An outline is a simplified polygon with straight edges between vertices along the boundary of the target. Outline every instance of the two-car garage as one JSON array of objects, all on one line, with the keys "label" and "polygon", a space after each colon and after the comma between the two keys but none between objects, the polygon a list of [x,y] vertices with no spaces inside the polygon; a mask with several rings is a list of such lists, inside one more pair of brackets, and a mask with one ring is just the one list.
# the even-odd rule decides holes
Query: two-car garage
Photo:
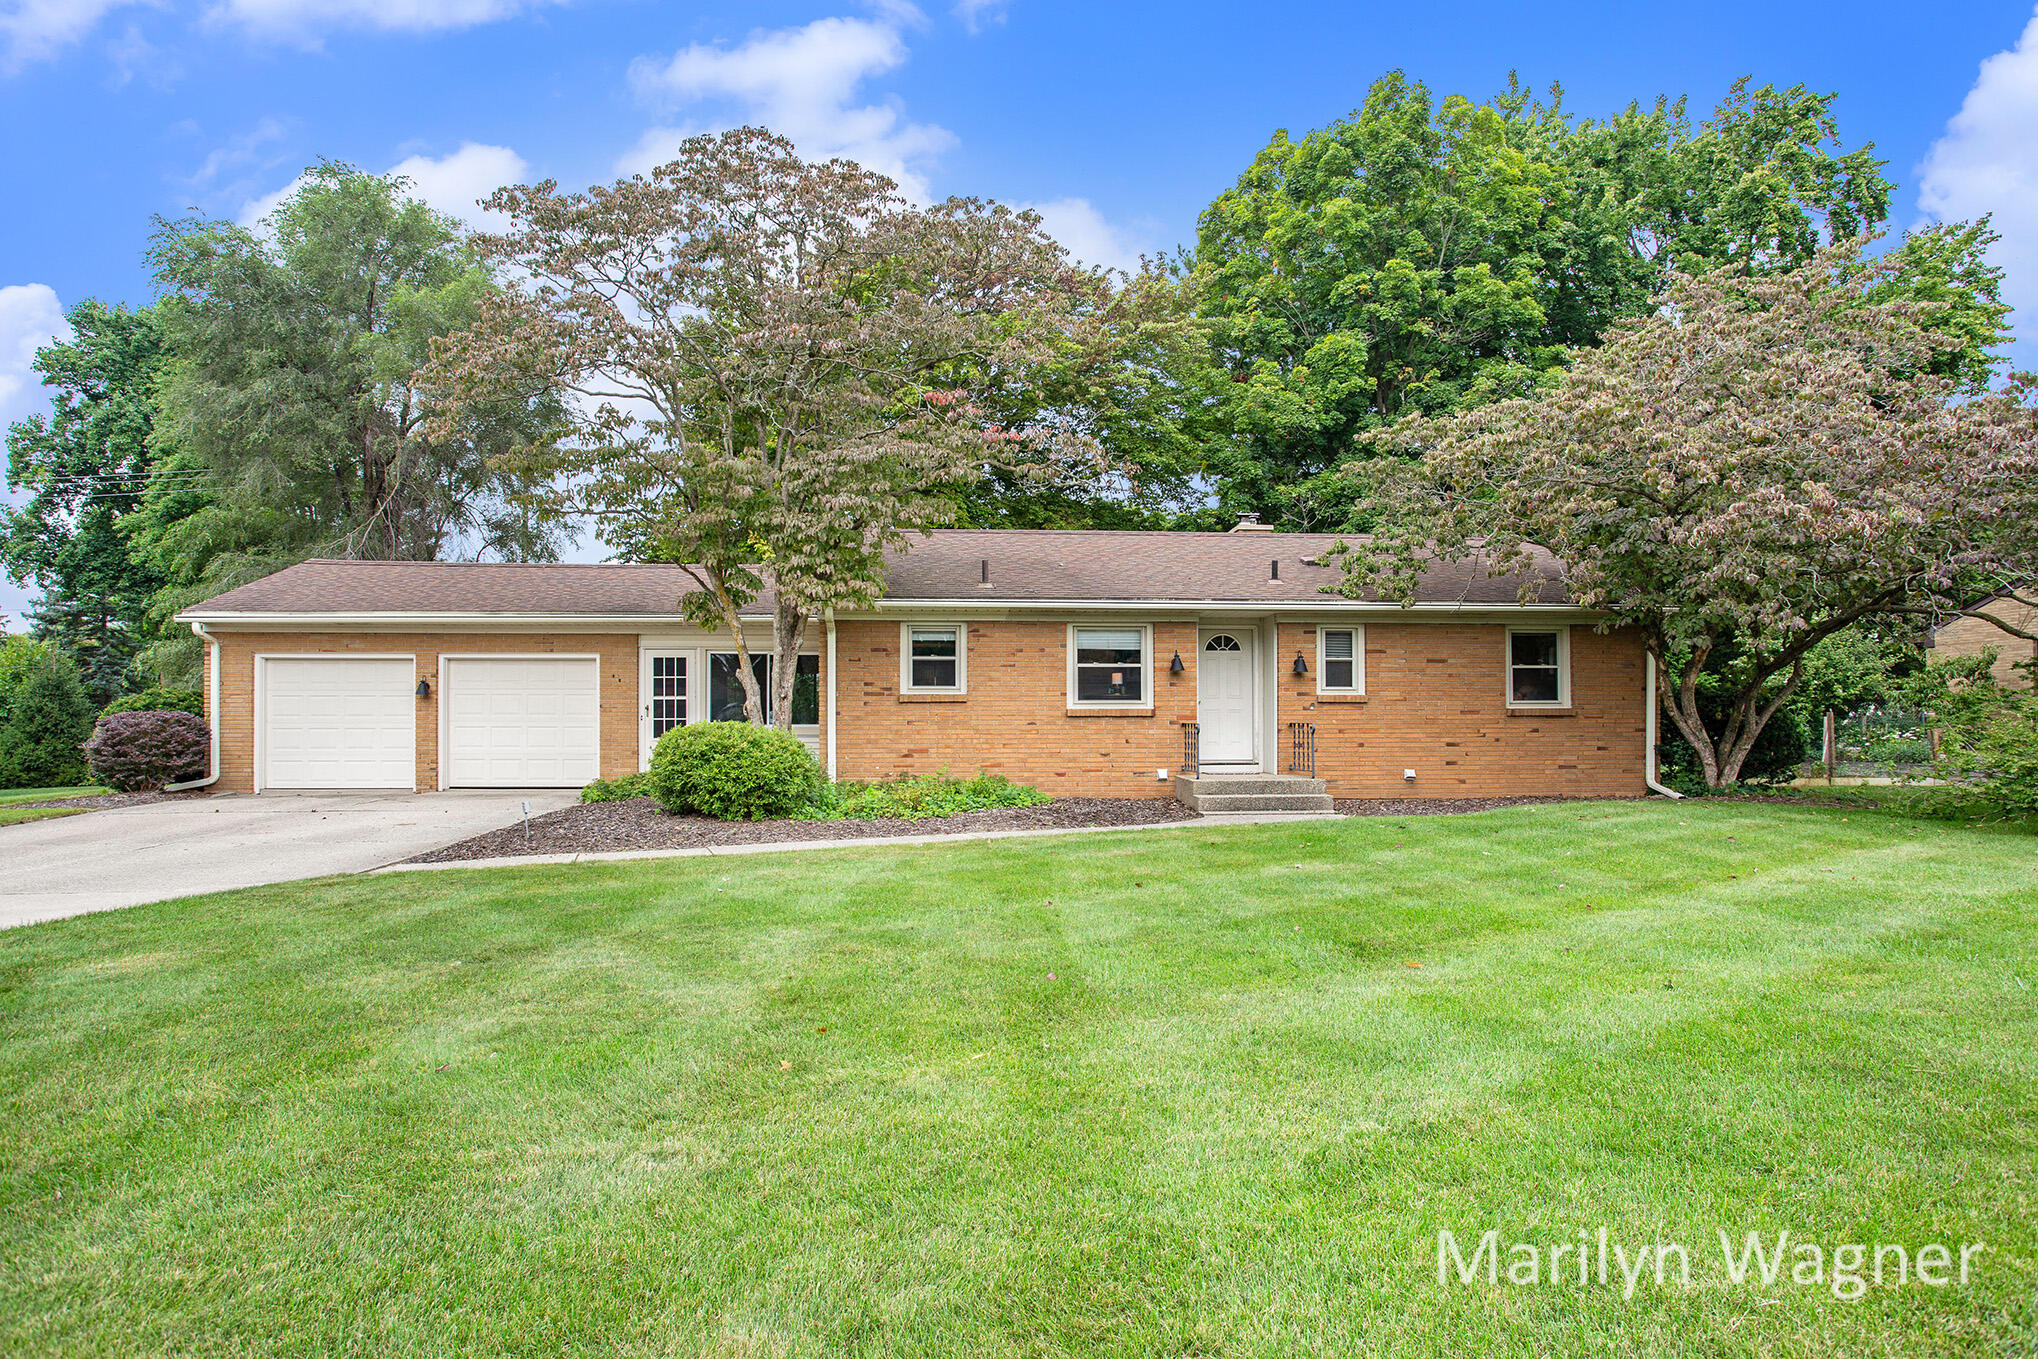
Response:
[{"label": "two-car garage", "polygon": [[421,722],[429,733],[436,710],[441,787],[576,787],[592,781],[600,772],[600,667],[596,656],[540,655],[440,655],[435,680],[421,674],[415,655],[262,655],[256,658],[256,786],[275,789],[413,789],[418,786],[417,745]]}]

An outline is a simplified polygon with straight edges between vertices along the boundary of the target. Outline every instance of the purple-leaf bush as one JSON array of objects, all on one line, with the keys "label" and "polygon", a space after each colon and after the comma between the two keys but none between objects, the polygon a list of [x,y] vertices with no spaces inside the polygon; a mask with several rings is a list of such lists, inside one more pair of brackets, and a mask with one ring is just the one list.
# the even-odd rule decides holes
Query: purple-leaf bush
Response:
[{"label": "purple-leaf bush", "polygon": [[210,731],[205,719],[185,711],[156,710],[110,714],[100,719],[83,748],[95,779],[121,792],[155,791],[167,784],[204,777],[209,763]]}]

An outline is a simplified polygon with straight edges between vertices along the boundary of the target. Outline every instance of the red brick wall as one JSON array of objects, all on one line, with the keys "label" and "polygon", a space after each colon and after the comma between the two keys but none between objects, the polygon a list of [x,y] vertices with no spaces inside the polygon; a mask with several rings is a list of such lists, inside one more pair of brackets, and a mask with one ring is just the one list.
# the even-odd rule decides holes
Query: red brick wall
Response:
[{"label": "red brick wall", "polygon": [[[1356,697],[1317,695],[1316,626],[1284,623],[1279,628],[1280,719],[1284,761],[1288,721],[1316,724],[1316,767],[1335,797],[1478,797],[1508,795],[1630,795],[1644,792],[1644,652],[1639,636],[1629,630],[1600,635],[1587,625],[1570,628],[1570,706],[1560,710],[1509,710],[1504,699],[1505,627],[1489,623],[1370,621],[1365,626],[1365,695]],[[1311,674],[1295,678],[1288,668],[1297,649],[1306,656]],[[1418,771],[1413,784],[1402,777],[1408,767]]]},{"label": "red brick wall", "polygon": [[[838,776],[847,779],[877,779],[903,774],[996,772],[1055,794],[1121,797],[1169,796],[1172,784],[1156,781],[1155,769],[1177,770],[1182,746],[1181,723],[1195,718],[1196,626],[1188,622],[1153,623],[1149,681],[1152,710],[1070,710],[1066,702],[1067,620],[968,623],[966,697],[900,694],[900,628],[896,622],[856,621],[837,624]],[[1168,673],[1168,661],[1178,648],[1188,668],[1181,676]]]}]

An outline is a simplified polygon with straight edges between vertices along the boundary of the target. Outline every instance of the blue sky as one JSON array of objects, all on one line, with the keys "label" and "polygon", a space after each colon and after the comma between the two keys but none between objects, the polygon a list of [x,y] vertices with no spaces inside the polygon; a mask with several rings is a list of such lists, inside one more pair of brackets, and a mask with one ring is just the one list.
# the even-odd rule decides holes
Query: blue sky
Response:
[{"label": "blue sky", "polygon": [[[1439,93],[1491,94],[1516,70],[1534,88],[1559,81],[1574,112],[1599,115],[1658,94],[1685,95],[1702,115],[1737,76],[1835,91],[1847,145],[1873,141],[1899,186],[1893,224],[1995,212],[2014,303],[2038,309],[2038,23],[2030,0],[1967,0],[1930,9],[1862,2],[1837,19],[1830,7],[1763,4],[1338,4],[1137,6],[1040,0],[678,5],[649,0],[0,0],[0,174],[10,209],[0,216],[0,422],[41,406],[25,362],[61,325],[60,309],[88,296],[139,303],[151,295],[140,253],[154,213],[246,217],[320,156],[411,173],[436,207],[473,216],[472,199],[506,179],[554,178],[575,187],[655,163],[660,146],[684,133],[754,120],[788,133],[810,153],[849,154],[893,173],[919,195],[973,194],[1035,205],[1078,255],[1112,265],[1192,241],[1197,214],[1281,127],[1300,133],[1351,111],[1377,74],[1401,67]],[[0,614],[19,616],[21,593],[0,581]]]}]

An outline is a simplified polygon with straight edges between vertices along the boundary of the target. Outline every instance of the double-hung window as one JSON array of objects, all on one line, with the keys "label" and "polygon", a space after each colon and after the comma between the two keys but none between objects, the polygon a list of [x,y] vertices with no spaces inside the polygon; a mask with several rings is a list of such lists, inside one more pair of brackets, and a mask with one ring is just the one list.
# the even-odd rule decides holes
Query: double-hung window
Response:
[{"label": "double-hung window", "polygon": [[960,624],[926,624],[902,623],[902,691],[909,693],[936,693],[959,694],[966,692],[966,629]]},{"label": "double-hung window", "polygon": [[1071,626],[1070,700],[1074,706],[1146,707],[1150,705],[1146,682],[1149,639],[1146,626],[1089,627]]},{"label": "double-hung window", "polygon": [[1363,627],[1354,626],[1343,628],[1318,628],[1318,692],[1328,694],[1356,694],[1364,692],[1363,647]]},{"label": "double-hung window", "polygon": [[1569,703],[1568,660],[1568,628],[1547,629],[1509,628],[1507,635],[1507,703],[1515,707],[1563,707]]}]

